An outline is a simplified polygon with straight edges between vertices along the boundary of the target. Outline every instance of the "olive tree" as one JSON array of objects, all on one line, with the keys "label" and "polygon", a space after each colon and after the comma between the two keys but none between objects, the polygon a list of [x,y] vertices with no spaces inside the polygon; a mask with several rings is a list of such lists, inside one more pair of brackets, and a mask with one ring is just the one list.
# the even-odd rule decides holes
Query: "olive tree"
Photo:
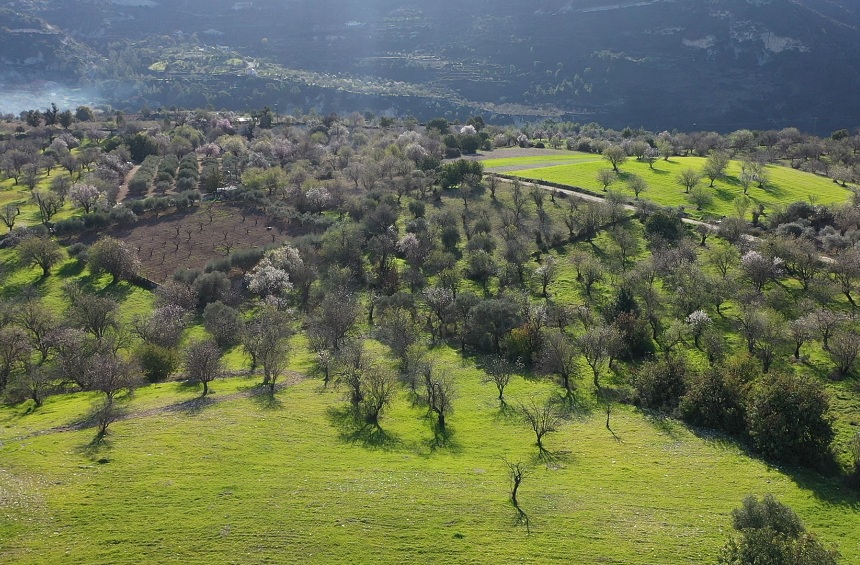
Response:
[{"label": "olive tree", "polygon": [[627,158],[626,152],[624,150],[621,146],[614,145],[610,145],[602,152],[603,159],[610,163],[615,173],[619,172],[618,166],[626,162]]},{"label": "olive tree", "polygon": [[234,345],[238,340],[243,326],[240,314],[236,309],[226,305],[219,301],[206,305],[203,314],[204,327],[213,337],[218,346],[224,348]]},{"label": "olive tree", "polygon": [[42,269],[44,278],[48,276],[51,268],[62,260],[63,256],[61,246],[55,241],[49,238],[45,238],[34,236],[29,236],[19,243],[16,249],[20,263],[27,265],[37,265]]},{"label": "olive tree", "polygon": [[676,177],[676,182],[685,188],[685,193],[690,194],[693,188],[699,184],[701,177],[698,172],[691,168],[685,168]]},{"label": "olive tree", "polygon": [[124,280],[128,280],[136,276],[140,267],[140,261],[135,250],[130,244],[111,237],[103,237],[89,248],[87,261],[91,272],[95,274],[105,272],[111,275],[114,283]]}]

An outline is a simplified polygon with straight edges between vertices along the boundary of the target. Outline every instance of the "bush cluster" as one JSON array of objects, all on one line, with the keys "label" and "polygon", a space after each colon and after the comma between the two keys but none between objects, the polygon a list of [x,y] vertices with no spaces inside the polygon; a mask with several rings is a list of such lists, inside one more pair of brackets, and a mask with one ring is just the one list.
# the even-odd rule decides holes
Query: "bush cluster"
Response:
[{"label": "bush cluster", "polygon": [[675,414],[691,424],[718,430],[744,439],[758,452],[771,459],[793,464],[815,465],[822,461],[834,436],[831,423],[827,416],[829,403],[823,387],[812,379],[776,372],[763,374],[759,363],[745,352],[732,357],[699,373],[671,356],[645,364],[635,375],[632,383],[637,394],[636,401],[640,406]]},{"label": "bush cluster", "polygon": [[148,155],[145,159],[140,167],[128,184],[129,193],[137,196],[145,194],[153,184],[156,177],[157,170],[161,159],[155,155]]},{"label": "bush cluster", "polygon": [[190,153],[181,159],[179,166],[179,170],[176,179],[176,189],[182,191],[196,189],[199,181],[199,169],[196,153]]}]

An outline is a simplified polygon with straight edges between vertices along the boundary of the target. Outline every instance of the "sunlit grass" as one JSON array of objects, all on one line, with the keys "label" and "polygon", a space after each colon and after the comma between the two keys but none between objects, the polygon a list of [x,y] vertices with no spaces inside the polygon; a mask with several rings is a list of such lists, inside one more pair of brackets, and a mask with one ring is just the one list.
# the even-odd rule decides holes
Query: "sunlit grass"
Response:
[{"label": "sunlit grass", "polygon": [[[705,158],[693,157],[673,157],[670,161],[658,160],[652,169],[645,163],[632,159],[620,166],[619,180],[609,188],[630,193],[625,186],[630,174],[637,174],[645,179],[649,189],[640,196],[665,206],[686,206],[690,213],[697,216],[724,216],[736,214],[732,201],[744,191],[737,179],[740,172],[740,162],[732,161],[725,178],[716,181],[713,189],[708,187],[709,180],[705,178],[702,184],[713,198],[713,203],[700,211],[696,211],[676,179],[679,172],[685,168],[701,169],[705,162]],[[821,204],[843,202],[849,197],[850,192],[827,178],[781,166],[770,165],[766,168],[771,178],[763,190],[754,185],[749,188],[748,195],[754,203],[762,203],[768,209],[777,204],[786,205],[796,201],[805,200],[812,196]],[[603,185],[597,180],[597,174],[600,169],[611,167],[606,161],[590,161],[581,163],[534,168],[511,173],[515,175],[571,185],[602,193]]]},{"label": "sunlit grass", "polygon": [[[512,414],[501,413],[493,391],[480,383],[480,372],[444,347],[433,352],[443,369],[457,380],[458,394],[450,421],[451,435],[446,445],[437,445],[425,410],[401,392],[382,422],[382,432],[360,431],[338,416],[343,404],[339,393],[312,379],[278,393],[274,404],[255,398],[240,398],[192,409],[163,412],[115,423],[106,445],[94,451],[87,448],[93,430],[63,432],[21,439],[13,438],[75,419],[88,408],[88,394],[50,399],[43,411],[24,415],[7,408],[0,409],[8,501],[0,522],[5,538],[3,560],[19,563],[139,563],[142,558],[151,562],[234,563],[237,556],[252,553],[256,562],[280,561],[287,553],[293,563],[509,562],[513,561],[600,563],[610,560],[634,564],[712,562],[730,526],[729,512],[748,493],[772,492],[795,509],[826,543],[837,542],[849,562],[860,555],[857,502],[814,474],[786,472],[750,458],[733,442],[697,435],[670,420],[655,419],[618,406],[611,417],[612,434],[586,397],[583,410],[546,441],[552,460],[537,461],[532,433]],[[171,382],[139,389],[127,403],[131,411],[171,405],[194,398],[198,391]],[[502,459],[536,461],[520,492],[520,503],[530,519],[530,536],[509,503]],[[508,402],[551,394],[550,385],[516,378],[507,390]],[[213,383],[214,397],[254,388],[254,378],[238,377]]]}]

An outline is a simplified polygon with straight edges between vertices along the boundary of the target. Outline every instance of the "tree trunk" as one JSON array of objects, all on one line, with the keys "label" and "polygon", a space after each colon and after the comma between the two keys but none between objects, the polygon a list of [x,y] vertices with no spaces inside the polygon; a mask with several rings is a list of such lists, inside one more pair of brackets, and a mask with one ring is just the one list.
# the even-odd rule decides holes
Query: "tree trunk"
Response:
[{"label": "tree trunk", "polygon": [[513,505],[517,508],[519,508],[517,497],[517,492],[520,485],[522,479],[520,477],[514,476],[514,483],[511,494],[511,498]]},{"label": "tree trunk", "polygon": [[202,396],[206,396],[208,393],[208,381],[203,381],[203,392]]}]

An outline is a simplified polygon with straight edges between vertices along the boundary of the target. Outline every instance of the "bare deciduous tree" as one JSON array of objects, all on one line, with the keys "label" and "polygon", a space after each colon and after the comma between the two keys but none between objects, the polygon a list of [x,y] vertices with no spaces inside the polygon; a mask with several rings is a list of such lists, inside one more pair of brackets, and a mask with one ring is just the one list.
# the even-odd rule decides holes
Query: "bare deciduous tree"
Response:
[{"label": "bare deciduous tree", "polygon": [[17,205],[11,204],[6,204],[0,211],[0,219],[8,228],[11,231],[15,224],[18,215],[20,215],[20,209]]},{"label": "bare deciduous tree", "polygon": [[202,396],[208,395],[208,387],[209,383],[219,377],[223,371],[221,357],[221,351],[215,342],[211,340],[198,340],[193,342],[187,347],[184,362],[186,376],[188,380],[198,382],[203,385],[203,391]]},{"label": "bare deciduous tree", "polygon": [[860,353],[860,333],[853,329],[849,330],[837,331],[830,340],[828,353],[835,364],[840,376],[845,376],[850,373]]},{"label": "bare deciduous tree", "polygon": [[22,368],[31,351],[27,334],[23,329],[16,326],[7,326],[0,329],[0,391],[6,388],[10,376],[16,368]]},{"label": "bare deciduous tree", "polygon": [[427,403],[430,411],[436,414],[437,418],[437,431],[443,435],[446,431],[446,418],[453,409],[453,400],[455,396],[455,387],[452,379],[446,374],[440,374],[434,370],[433,365],[428,365],[427,371],[425,377],[425,390]]},{"label": "bare deciduous tree", "polygon": [[503,407],[506,404],[503,395],[504,391],[515,371],[515,366],[501,356],[492,356],[485,361],[483,368],[486,374],[481,383],[491,383],[496,386],[498,393],[498,400]]},{"label": "bare deciduous tree", "polygon": [[554,406],[548,402],[541,404],[537,404],[533,400],[526,403],[520,403],[520,412],[524,420],[532,429],[536,436],[536,444],[542,453],[545,451],[542,441],[546,434],[557,432],[562,422],[562,418]]},{"label": "bare deciduous tree", "polygon": [[576,386],[572,379],[576,377],[579,371],[577,360],[579,353],[572,340],[560,330],[549,332],[544,342],[539,365],[544,372],[558,377],[568,399],[572,398]]}]

